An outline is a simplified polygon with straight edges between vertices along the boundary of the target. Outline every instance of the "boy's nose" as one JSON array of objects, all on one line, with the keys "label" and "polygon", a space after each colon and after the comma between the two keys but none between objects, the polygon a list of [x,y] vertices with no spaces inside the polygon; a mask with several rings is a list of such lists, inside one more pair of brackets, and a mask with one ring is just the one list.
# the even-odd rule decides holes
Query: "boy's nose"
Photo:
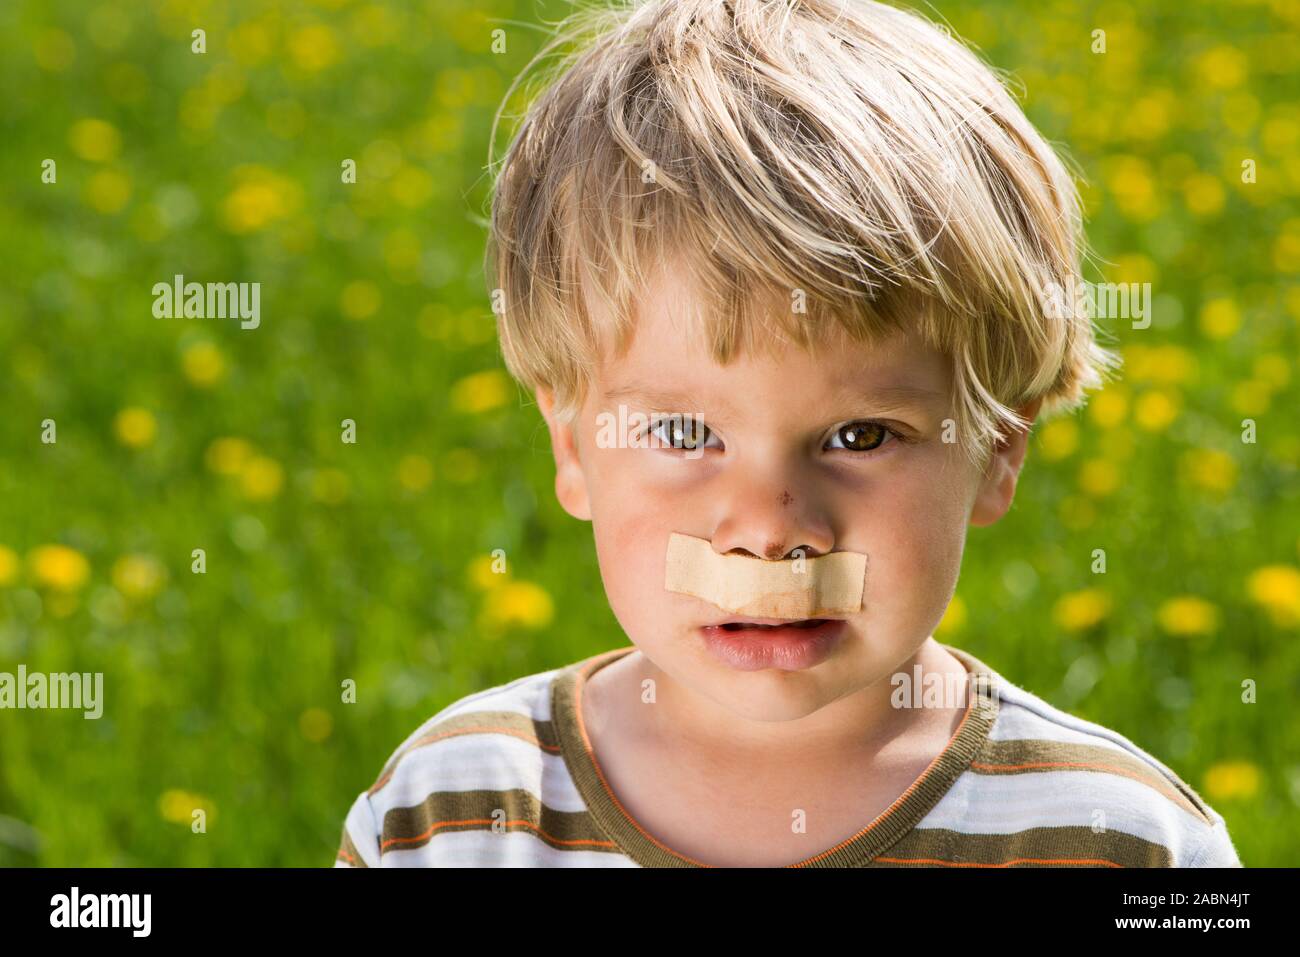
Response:
[{"label": "boy's nose", "polygon": [[743,489],[737,489],[728,497],[725,515],[715,528],[711,537],[714,550],[721,554],[738,553],[773,561],[794,558],[797,551],[801,550],[804,558],[813,558],[831,551],[834,545],[833,531],[825,518],[809,499],[808,493],[797,491],[788,485],[776,486],[766,483],[756,483]]}]

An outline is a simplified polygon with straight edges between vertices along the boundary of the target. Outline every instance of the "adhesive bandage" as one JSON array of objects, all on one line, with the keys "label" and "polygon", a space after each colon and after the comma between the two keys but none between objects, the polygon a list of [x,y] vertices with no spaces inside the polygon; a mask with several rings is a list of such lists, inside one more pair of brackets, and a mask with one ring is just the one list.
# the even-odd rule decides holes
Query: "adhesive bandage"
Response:
[{"label": "adhesive bandage", "polygon": [[770,561],[748,556],[718,554],[708,541],[674,532],[670,534],[666,557],[665,590],[705,599],[726,612],[762,618],[808,619],[828,615],[845,615],[860,612],[864,588],[867,555],[840,551],[817,557]]}]

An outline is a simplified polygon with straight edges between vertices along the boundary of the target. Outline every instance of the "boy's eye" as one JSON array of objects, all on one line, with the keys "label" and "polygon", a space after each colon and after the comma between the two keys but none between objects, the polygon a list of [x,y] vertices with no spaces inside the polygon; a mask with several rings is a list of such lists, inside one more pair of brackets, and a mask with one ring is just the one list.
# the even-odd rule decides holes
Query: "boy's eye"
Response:
[{"label": "boy's eye", "polygon": [[687,416],[668,416],[654,421],[648,430],[648,434],[671,448],[689,450],[705,447],[712,434],[711,430],[696,418]]},{"label": "boy's eye", "polygon": [[[891,436],[897,435],[881,423],[866,421],[859,421],[846,424],[837,429],[831,439],[830,448],[841,448],[852,451],[868,452],[880,447]],[[836,445],[837,440],[843,444]]]}]

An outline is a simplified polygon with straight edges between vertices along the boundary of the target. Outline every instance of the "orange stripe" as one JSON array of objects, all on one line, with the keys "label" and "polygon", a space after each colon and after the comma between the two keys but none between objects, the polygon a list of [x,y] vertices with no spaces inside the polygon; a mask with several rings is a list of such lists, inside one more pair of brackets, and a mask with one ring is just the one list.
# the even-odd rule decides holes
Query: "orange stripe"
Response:
[{"label": "orange stripe", "polygon": [[872,861],[901,864],[917,864],[959,867],[1006,867],[1021,863],[1038,864],[1066,864],[1088,866],[1107,866],[1117,868],[1123,868],[1121,864],[1104,859],[1041,859],[1017,858],[1004,862],[987,864],[983,863],[950,861],[928,858],[918,858],[912,859],[877,857]]},{"label": "orange stripe", "polygon": [[391,778],[400,760],[417,747],[445,738],[469,734],[496,733],[511,735],[533,744],[544,751],[558,755],[560,750],[558,745],[548,745],[541,743],[537,737],[511,728],[501,727],[475,727],[432,733],[416,740],[394,762],[392,768],[382,776],[367,792],[371,796],[382,788]]},{"label": "orange stripe", "polygon": [[1004,771],[1043,768],[1070,768],[1103,771],[1123,776],[1150,787],[1168,798],[1180,807],[1188,808],[1188,802],[1179,795],[1126,769],[1098,763],[1084,762],[1034,762],[1010,765],[996,765],[973,761],[971,767],[997,771]]},{"label": "orange stripe", "polygon": [[336,858],[342,858],[351,863],[356,863],[357,859],[344,849],[340,848],[336,857]]},{"label": "orange stripe", "polygon": [[[392,845],[419,843],[426,841],[440,828],[461,825],[490,825],[496,822],[492,819],[467,819],[455,821],[440,821],[432,825],[423,833],[414,837],[390,838],[382,842],[381,851]],[[583,845],[610,848],[614,847],[612,842],[587,839],[560,839],[542,830],[539,825],[527,820],[520,819],[505,822],[507,827],[518,825],[532,829],[548,841],[563,845]]]}]

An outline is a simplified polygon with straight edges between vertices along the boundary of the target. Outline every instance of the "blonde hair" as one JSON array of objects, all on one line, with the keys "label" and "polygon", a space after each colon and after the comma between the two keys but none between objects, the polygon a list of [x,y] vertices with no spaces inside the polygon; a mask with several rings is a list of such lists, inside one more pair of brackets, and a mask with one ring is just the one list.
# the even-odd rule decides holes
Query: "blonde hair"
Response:
[{"label": "blonde hair", "polygon": [[[1089,317],[1059,307],[1059,296],[1078,290],[1083,242],[1078,194],[1066,169],[988,67],[941,28],[913,13],[867,0],[636,0],[576,8],[528,67],[553,58],[555,66],[527,110],[494,179],[487,263],[505,363],[522,385],[552,390],[561,421],[573,420],[607,341],[621,354],[634,332],[635,306],[653,266],[671,257],[690,272],[682,281],[700,292],[697,311],[685,317],[690,334],[702,334],[719,364],[753,345],[760,330],[809,348],[837,329],[867,344],[909,325],[952,361],[956,432],[975,463],[985,466],[994,442],[1029,424],[1014,409],[1041,397],[1045,414],[1077,408],[1120,359],[1096,343]],[[806,293],[804,311],[790,308],[792,290]]]}]

